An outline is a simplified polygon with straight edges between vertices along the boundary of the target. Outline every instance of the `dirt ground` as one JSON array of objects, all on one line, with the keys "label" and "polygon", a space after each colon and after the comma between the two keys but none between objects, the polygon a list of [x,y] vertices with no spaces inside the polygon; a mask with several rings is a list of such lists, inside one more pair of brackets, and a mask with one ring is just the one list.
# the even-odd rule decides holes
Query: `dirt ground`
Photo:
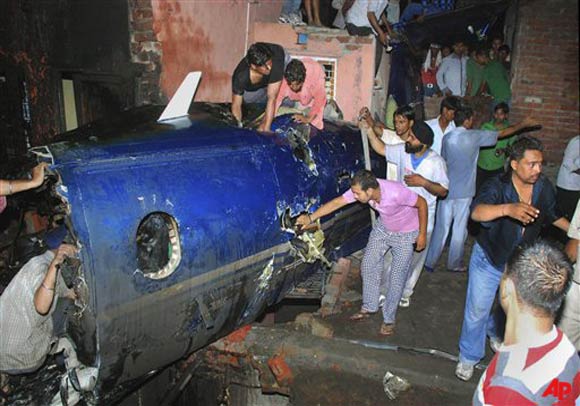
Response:
[{"label": "dirt ground", "polygon": [[[456,362],[448,357],[457,356],[467,281],[467,273],[453,273],[444,270],[445,250],[435,273],[423,273],[418,283],[409,308],[399,308],[395,335],[386,338],[378,334],[383,317],[378,313],[363,321],[353,322],[348,317],[359,309],[361,301],[360,259],[351,257],[351,267],[340,297],[339,312],[326,318],[315,312],[315,307],[284,305],[275,314],[276,324],[254,324],[239,353],[249,354],[256,359],[263,359],[278,355],[282,356],[292,372],[293,378],[287,405],[296,406],[378,405],[425,406],[447,406],[471,404],[473,393],[483,370],[476,370],[471,382],[462,382],[455,377],[454,372]],[[383,378],[388,371],[410,383],[410,389],[399,392],[394,400],[387,398],[383,385]],[[441,357],[423,353],[426,348],[445,352]],[[471,239],[464,255],[467,265],[472,244]],[[492,355],[489,349],[484,363],[488,363]],[[229,347],[217,344],[218,351]],[[301,313],[294,322],[290,321],[297,313]],[[271,405],[269,400],[259,406]]]},{"label": "dirt ground", "polygon": [[[343,292],[342,299],[343,303],[342,312],[320,321],[332,329],[334,339],[362,340],[390,344],[397,346],[434,349],[457,355],[467,283],[467,273],[453,273],[445,270],[446,250],[434,273],[423,273],[417,285],[409,308],[398,308],[396,330],[393,336],[385,338],[377,334],[383,319],[379,312],[367,320],[355,322],[349,320],[349,316],[359,309],[361,286],[359,263],[353,259],[347,286],[350,290]],[[415,381],[411,389],[392,401],[385,396],[381,380],[365,377],[365,373],[320,373],[310,371],[296,381],[294,404],[327,406],[334,405],[376,405],[381,404],[404,405],[463,405],[471,403],[471,397],[482,371],[477,369],[470,383],[459,382],[454,375],[455,362],[448,360],[443,360],[432,356],[402,351],[395,352],[382,350],[380,355],[369,355],[376,361],[375,356],[380,357],[384,370],[398,370],[399,376]],[[470,239],[465,254],[465,264],[468,264],[472,243]],[[488,347],[485,363],[489,362],[492,354]],[[334,399],[328,394],[336,394]]]}]

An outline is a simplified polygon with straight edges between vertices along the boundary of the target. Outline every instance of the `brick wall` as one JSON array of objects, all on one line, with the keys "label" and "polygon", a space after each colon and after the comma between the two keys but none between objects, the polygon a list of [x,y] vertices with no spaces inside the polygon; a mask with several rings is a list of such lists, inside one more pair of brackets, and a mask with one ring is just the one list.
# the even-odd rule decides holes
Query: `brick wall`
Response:
[{"label": "brick wall", "polygon": [[156,36],[154,29],[154,21],[151,0],[129,0],[130,45],[131,57],[132,62],[138,67],[138,73],[135,79],[135,99],[136,105],[149,104],[161,104],[167,101],[164,97],[159,86],[161,71],[161,64],[162,50],[161,45]]},{"label": "brick wall", "polygon": [[520,120],[527,115],[531,115],[540,120],[544,128],[536,134],[543,140],[546,148],[545,159],[560,162],[567,142],[573,137],[579,134],[579,86],[578,79],[579,71],[578,38],[578,5],[577,0],[520,1],[516,32],[514,56],[512,63],[514,76],[512,82],[512,121]]}]

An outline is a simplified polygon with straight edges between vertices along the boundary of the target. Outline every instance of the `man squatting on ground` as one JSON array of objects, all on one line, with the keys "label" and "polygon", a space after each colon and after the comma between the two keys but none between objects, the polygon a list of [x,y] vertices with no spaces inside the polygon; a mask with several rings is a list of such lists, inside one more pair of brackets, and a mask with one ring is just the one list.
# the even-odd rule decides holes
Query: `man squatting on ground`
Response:
[{"label": "man squatting on ground", "polygon": [[443,138],[442,157],[446,162],[449,181],[449,192],[445,199],[441,200],[437,207],[436,221],[434,230],[425,263],[425,268],[432,272],[440,257],[452,225],[447,264],[447,270],[464,272],[466,268],[462,263],[465,244],[467,237],[467,225],[469,217],[469,208],[476,189],[476,169],[480,148],[494,146],[499,139],[508,137],[525,128],[537,124],[530,119],[498,131],[473,130],[474,114],[473,109],[468,106],[463,106],[455,114],[454,120],[456,128]]},{"label": "man squatting on ground", "polygon": [[393,258],[391,270],[387,276],[388,282],[387,298],[383,308],[383,323],[379,333],[386,336],[394,334],[396,312],[408,274],[414,249],[421,251],[425,249],[428,211],[425,199],[405,187],[400,183],[376,178],[370,171],[362,170],[356,173],[351,181],[351,188],[342,195],[324,204],[312,214],[302,215],[297,219],[297,225],[307,227],[317,220],[353,202],[367,203],[379,213],[379,218],[370,235],[361,266],[361,275],[363,283],[363,301],[361,310],[350,318],[353,320],[363,320],[379,310],[379,290],[385,255],[391,249]]},{"label": "man squatting on ground", "polygon": [[281,85],[285,67],[290,60],[281,46],[269,43],[255,43],[250,46],[246,55],[238,64],[232,75],[232,102],[231,111],[240,126],[242,122],[242,103],[267,103],[264,117],[257,131],[269,131],[274,117],[275,109],[275,102]]},{"label": "man squatting on ground", "polygon": [[571,267],[562,252],[544,242],[539,241],[530,246],[516,249],[507,264],[500,282],[499,293],[499,301],[506,315],[505,338],[479,382],[473,398],[473,406],[494,405],[573,405],[580,395],[580,360],[571,342],[554,324],[555,317],[561,305],[570,281]]},{"label": "man squatting on ground", "polygon": [[[387,179],[401,183],[425,199],[428,206],[428,215],[426,250],[413,253],[411,268],[400,303],[400,307],[408,307],[410,303],[410,298],[423,268],[434,225],[437,198],[446,196],[448,188],[448,182],[446,164],[442,157],[430,149],[434,136],[430,127],[425,122],[414,122],[409,132],[407,140],[404,144],[388,145],[378,138],[374,131],[366,126],[364,119],[360,124],[363,131],[367,133],[371,146],[378,154],[386,157],[387,163]],[[383,278],[383,283],[380,291],[385,293],[388,288],[387,284],[387,278]],[[388,273],[388,259],[385,267]]]},{"label": "man squatting on ground", "polygon": [[464,316],[459,345],[460,351],[456,372],[458,378],[466,381],[471,379],[474,367],[485,355],[486,330],[493,348],[498,348],[500,341],[495,318],[490,312],[507,261],[518,245],[530,243],[537,239],[543,226],[551,224],[567,232],[569,227],[569,221],[556,215],[556,204],[555,191],[551,183],[542,173],[543,147],[541,141],[529,136],[523,136],[512,145],[509,161],[509,171],[505,174],[491,179],[484,184],[472,204],[471,219],[482,224],[472,251],[469,267],[469,274]]}]

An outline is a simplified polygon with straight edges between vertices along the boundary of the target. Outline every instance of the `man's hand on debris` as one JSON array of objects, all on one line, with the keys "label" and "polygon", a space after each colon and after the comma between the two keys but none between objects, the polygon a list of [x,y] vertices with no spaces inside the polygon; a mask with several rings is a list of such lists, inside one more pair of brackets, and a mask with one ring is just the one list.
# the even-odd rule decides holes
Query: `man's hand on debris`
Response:
[{"label": "man's hand on debris", "polygon": [[313,219],[311,214],[301,214],[297,219],[295,224],[299,231],[311,229],[313,229],[317,227],[315,220]]},{"label": "man's hand on debris", "polygon": [[294,114],[293,117],[294,121],[304,124],[309,124],[312,120],[312,118],[308,116],[301,114]]},{"label": "man's hand on debris", "polygon": [[32,169],[32,187],[34,188],[39,186],[43,183],[44,179],[45,170],[48,166],[48,164],[44,162],[39,164]]},{"label": "man's hand on debris", "polygon": [[267,128],[265,123],[263,122],[258,126],[257,131],[262,132],[266,132],[270,131],[270,128]]},{"label": "man's hand on debris", "polygon": [[77,248],[75,246],[68,244],[61,244],[57,250],[57,252],[53,261],[54,265],[60,264],[63,262],[66,257],[72,257],[76,256],[77,252]]}]

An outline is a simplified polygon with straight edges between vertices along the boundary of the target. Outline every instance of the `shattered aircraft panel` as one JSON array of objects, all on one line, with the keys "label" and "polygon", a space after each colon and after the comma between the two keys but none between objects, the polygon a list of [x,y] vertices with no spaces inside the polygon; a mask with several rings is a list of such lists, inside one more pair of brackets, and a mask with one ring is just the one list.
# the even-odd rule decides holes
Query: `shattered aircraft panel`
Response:
[{"label": "shattered aircraft panel", "polygon": [[265,308],[281,300],[292,287],[321,266],[321,261],[332,260],[362,248],[366,242],[370,225],[369,209],[361,205],[352,205],[324,219],[319,234],[299,239],[292,228],[296,215],[317,207],[346,189],[350,175],[365,166],[360,131],[344,123],[326,122],[324,131],[293,122],[289,115],[275,119],[273,135],[229,125],[226,106],[204,103],[193,105],[188,116],[159,123],[154,122],[160,109],[149,107],[126,113],[120,121],[101,126],[94,124],[67,134],[68,140],[48,146],[52,176],[57,178],[51,194],[60,196],[68,218],[68,223],[80,247],[80,265],[76,270],[77,284],[82,287],[75,315],[68,319],[67,335],[74,340],[81,363],[98,369],[97,385],[88,396],[97,404],[113,403],[153,373],[258,317]]}]

